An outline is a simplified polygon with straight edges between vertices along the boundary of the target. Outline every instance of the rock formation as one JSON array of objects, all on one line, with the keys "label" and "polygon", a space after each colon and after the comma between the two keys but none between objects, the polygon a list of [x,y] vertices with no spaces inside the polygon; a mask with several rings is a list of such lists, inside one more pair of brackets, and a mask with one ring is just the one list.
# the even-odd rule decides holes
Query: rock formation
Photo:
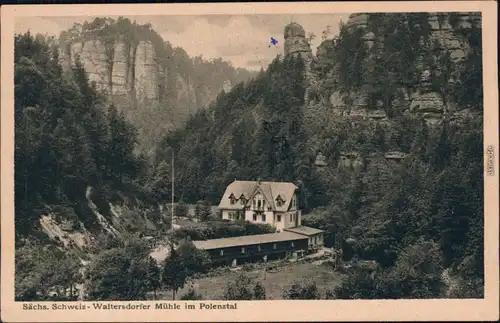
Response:
[{"label": "rock formation", "polygon": [[229,92],[231,91],[232,85],[230,80],[225,80],[223,84],[223,88],[224,92],[228,93]]},{"label": "rock formation", "polygon": [[369,15],[370,14],[362,13],[355,13],[350,15],[348,21],[346,25],[347,28],[352,30],[358,28],[366,28],[368,23]]},{"label": "rock formation", "polygon": [[342,152],[340,153],[339,168],[354,169],[359,169],[364,166],[364,162],[361,155],[357,152]]},{"label": "rock formation", "polygon": [[[316,56],[311,58],[310,49],[305,38],[306,33],[300,25],[293,23],[285,27],[285,55],[302,55],[306,59],[314,62],[315,69],[305,71],[308,75],[306,93],[313,88],[315,95],[307,100],[304,109],[304,116],[314,129],[324,132],[321,136],[327,137],[328,129],[335,128],[334,122],[350,124],[351,129],[379,124],[386,133],[391,133],[395,118],[402,115],[412,118],[422,118],[436,130],[444,118],[453,123],[464,122],[474,116],[467,108],[456,104],[455,88],[459,87],[464,62],[471,51],[468,36],[471,28],[481,28],[481,16],[475,13],[431,13],[418,15],[376,14],[355,13],[351,15],[345,26],[345,34],[333,39],[324,39],[318,47]],[[405,48],[411,47],[416,57],[412,60],[413,66],[404,71],[405,75],[393,73],[395,77],[388,77],[383,81],[398,80],[391,87],[392,94],[382,100],[377,97],[386,89],[381,88],[377,93],[377,74],[367,68],[376,69],[378,62],[391,63],[380,58],[396,48],[394,42],[397,37],[390,38],[397,33],[392,29],[384,29],[389,23],[392,27],[400,23],[402,28],[399,34],[420,35],[410,41],[403,37],[398,41],[406,41]],[[335,62],[338,42],[347,39],[349,35],[353,37],[349,42],[349,46],[359,46],[358,37],[366,50],[356,62],[348,61],[341,66]],[[351,167],[362,164],[362,158],[358,154],[342,153],[339,162],[339,167]],[[362,71],[355,76],[357,81],[347,85],[345,79],[348,75],[340,76],[340,68],[346,69],[345,64],[351,64],[349,72],[353,70],[352,64],[362,65]],[[405,156],[395,145],[393,150],[381,158],[390,161],[402,161]],[[310,145],[317,145],[322,139],[317,135],[312,135]],[[360,52],[358,47],[350,51],[343,52],[344,57]],[[389,38],[391,42],[389,48],[385,43]]]},{"label": "rock formation", "polygon": [[431,89],[432,79],[431,73],[428,69],[421,73],[419,88],[413,95],[411,100],[410,111],[419,114],[431,125],[438,124],[441,120],[445,111],[444,103],[441,94]]},{"label": "rock formation", "polygon": [[145,99],[156,101],[160,101],[160,87],[164,86],[166,72],[162,66],[158,64],[156,51],[151,41],[140,41],[136,44],[127,43],[123,38],[118,38],[116,43],[106,45],[98,39],[87,40],[68,44],[66,51],[62,52],[60,56],[65,66],[69,68],[70,64],[74,64],[77,58],[82,62],[83,66],[86,71],[91,82],[95,82],[98,88],[106,92],[110,97],[117,96],[128,96],[129,98],[136,99],[141,102]]},{"label": "rock formation", "polygon": [[302,26],[294,22],[293,22],[285,26],[284,33],[285,44],[284,47],[284,53],[285,57],[295,57],[300,56],[303,60],[304,64],[304,68],[305,78],[308,85],[306,88],[305,98],[306,104],[309,100],[309,91],[312,85],[316,84],[316,78],[313,72],[311,65],[313,61],[313,56],[309,41],[306,37],[306,33]]},{"label": "rock formation", "polygon": [[[402,112],[407,111],[425,118],[429,124],[438,124],[445,114],[454,111],[455,105],[452,98],[445,97],[445,93],[432,87],[432,82],[438,78],[443,68],[437,60],[449,53],[452,66],[447,86],[450,92],[457,83],[457,77],[460,67],[460,63],[464,61],[470,50],[468,42],[460,31],[476,27],[481,28],[481,16],[476,13],[461,12],[457,13],[428,13],[426,21],[410,20],[406,16],[405,25],[410,28],[409,23],[413,22],[412,28],[416,30],[422,30],[422,24],[427,23],[430,31],[429,38],[420,37],[420,46],[428,51],[433,50],[435,54],[433,58],[433,73],[430,72],[429,57],[417,56],[416,68],[420,76],[416,83],[410,79],[406,80],[396,92],[391,103],[393,110]],[[329,96],[329,104],[336,115],[340,116],[345,114],[356,119],[368,118],[380,121],[387,121],[387,114],[383,107],[369,106],[368,99],[362,89],[353,90],[349,95],[350,106],[346,106],[345,95],[336,90],[336,75],[332,74],[329,78],[333,78],[333,91]],[[384,35],[377,35],[374,30],[370,30],[370,19],[373,14],[356,13],[349,16],[346,26],[349,33],[362,29],[363,31],[361,39],[368,50],[373,49],[377,52],[383,49]],[[327,39],[318,48],[318,61],[321,61],[326,54],[326,48],[332,41]],[[369,51],[370,58],[374,51]],[[380,45],[375,48],[375,43]]]},{"label": "rock formation", "polygon": [[306,61],[310,61],[312,58],[312,51],[309,43],[306,37],[305,31],[302,26],[294,22],[293,22],[285,26],[284,33],[285,44],[284,47],[284,52],[285,56],[300,55]]},{"label": "rock formation", "polygon": [[326,162],[326,157],[320,152],[318,152],[318,153],[315,160],[314,165],[318,167],[324,167],[328,165],[327,160]]}]

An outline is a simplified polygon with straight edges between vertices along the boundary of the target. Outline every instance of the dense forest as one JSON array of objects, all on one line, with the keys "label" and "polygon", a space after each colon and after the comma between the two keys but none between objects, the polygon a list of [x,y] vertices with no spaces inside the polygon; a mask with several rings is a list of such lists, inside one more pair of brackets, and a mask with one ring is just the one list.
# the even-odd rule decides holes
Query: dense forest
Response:
[{"label": "dense forest", "polygon": [[[56,213],[98,236],[103,229],[87,201],[88,186],[94,187],[103,199],[94,198],[98,210],[105,216],[110,212],[108,200],[125,191],[140,198],[145,204],[157,206],[171,199],[170,157],[175,153],[176,171],[175,201],[217,204],[227,185],[234,179],[292,181],[300,186],[300,203],[305,212],[304,224],[327,230],[326,245],[344,249],[345,260],[360,259],[372,265],[355,266],[348,272],[341,286],[332,290],[324,298],[399,298],[482,297],[484,280],[482,118],[473,116],[457,121],[445,116],[439,125],[430,125],[418,114],[396,104],[401,86],[417,86],[423,69],[431,70],[432,88],[454,103],[456,111],[467,110],[482,115],[481,31],[475,28],[455,30],[472,48],[462,62],[452,62],[446,51],[438,51],[429,39],[424,14],[371,14],[367,26],[378,37],[384,37],[383,45],[366,46],[362,32],[352,31],[342,24],[339,37],[321,44],[322,53],[311,63],[317,82],[311,87],[304,72],[307,62],[298,55],[279,56],[253,79],[236,84],[229,93],[220,93],[212,104],[192,115],[184,127],[162,138],[153,161],[136,152],[138,129],[88,78],[78,58],[69,72],[61,67],[58,46],[49,39],[27,33],[15,37],[15,110],[16,296],[23,300],[44,299],[52,286],[71,287],[85,279],[93,299],[145,299],[147,293],[162,287],[177,291],[195,271],[172,275],[187,263],[197,271],[206,265],[205,255],[193,253],[189,243],[165,262],[160,271],[153,266],[143,241],[122,232],[122,238],[98,238],[85,252],[93,254],[93,261],[86,276],[77,273],[82,255],[50,242],[41,231],[39,221],[41,215]],[[346,106],[353,106],[352,93],[368,93],[368,109],[384,109],[390,121],[383,123],[373,120],[355,121],[342,116],[331,121],[329,108],[321,99],[340,92]],[[178,241],[197,233],[201,239],[272,231],[241,224],[227,229],[206,213],[205,222],[181,232]],[[260,285],[243,277],[229,285],[226,294],[239,299],[261,299],[266,297]],[[320,299],[313,284],[303,286],[298,283],[283,292],[286,299]],[[345,151],[355,151],[360,157],[360,167],[340,167]],[[386,158],[385,154],[396,149],[406,156],[400,163]],[[315,162],[319,150],[326,158],[327,166],[319,167]],[[116,264],[101,275],[102,267],[111,261]],[[309,119],[312,107],[319,107],[314,120]],[[115,275],[121,268],[129,268],[126,275]],[[452,74],[456,81],[451,89],[448,82]],[[194,290],[186,298],[200,298]],[[202,71],[194,60],[193,70]],[[62,263],[67,270],[55,270]],[[118,286],[134,286],[133,291]],[[111,283],[116,289],[102,288]],[[232,295],[247,290],[243,296]]]}]

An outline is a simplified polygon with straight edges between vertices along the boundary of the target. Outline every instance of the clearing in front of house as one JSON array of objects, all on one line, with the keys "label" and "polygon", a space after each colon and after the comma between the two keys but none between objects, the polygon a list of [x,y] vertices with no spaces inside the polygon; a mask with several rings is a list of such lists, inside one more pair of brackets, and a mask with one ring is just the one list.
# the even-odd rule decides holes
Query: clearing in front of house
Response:
[{"label": "clearing in front of house", "polygon": [[[302,282],[307,279],[315,282],[321,295],[324,295],[327,289],[332,289],[340,284],[342,277],[340,273],[334,272],[332,268],[326,264],[320,265],[313,262],[305,262],[301,263],[291,263],[279,266],[276,271],[268,271],[266,274],[263,269],[246,272],[242,270],[222,274],[217,276],[194,279],[177,293],[178,298],[188,292],[190,286],[194,286],[196,292],[202,295],[204,300],[216,300],[221,298],[228,283],[235,281],[238,276],[243,273],[254,281],[259,281],[265,287],[267,300],[274,300],[283,299],[282,295],[283,290],[297,281]],[[158,296],[159,299],[172,299],[172,291],[161,291]]]}]

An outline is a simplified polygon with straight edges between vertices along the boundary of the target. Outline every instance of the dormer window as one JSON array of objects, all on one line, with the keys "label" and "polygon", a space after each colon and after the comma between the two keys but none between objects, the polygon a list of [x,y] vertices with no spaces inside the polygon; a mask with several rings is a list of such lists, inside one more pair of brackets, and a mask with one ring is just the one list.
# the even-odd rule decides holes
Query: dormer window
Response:
[{"label": "dormer window", "polygon": [[244,195],[242,194],[240,197],[240,203],[241,205],[245,205],[246,203],[246,199]]},{"label": "dormer window", "polygon": [[229,197],[231,205],[234,205],[236,203],[236,199],[234,195],[232,193]]},{"label": "dormer window", "polygon": [[279,207],[283,206],[284,201],[279,194],[278,197],[276,199],[276,205]]}]

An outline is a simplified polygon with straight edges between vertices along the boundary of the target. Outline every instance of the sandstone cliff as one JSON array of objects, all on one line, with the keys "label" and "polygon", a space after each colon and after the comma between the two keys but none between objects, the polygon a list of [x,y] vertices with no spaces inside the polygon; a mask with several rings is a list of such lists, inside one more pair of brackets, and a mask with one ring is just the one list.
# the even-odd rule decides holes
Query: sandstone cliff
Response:
[{"label": "sandstone cliff", "polygon": [[[321,93],[313,101],[330,109],[337,115],[357,116],[374,119],[383,119],[390,108],[416,113],[422,116],[431,124],[437,124],[445,117],[451,117],[460,110],[468,110],[467,106],[457,104],[457,98],[453,98],[453,90],[465,68],[464,62],[475,48],[471,48],[468,37],[473,30],[481,30],[481,16],[475,13],[435,13],[415,15],[403,15],[398,23],[405,29],[411,39],[404,45],[411,47],[403,50],[411,50],[414,57],[412,74],[405,79],[399,79],[395,74],[390,95],[392,102],[383,102],[383,97],[374,98],[375,91],[366,88],[373,86],[369,81],[371,69],[377,69],[373,65],[390,62],[390,60],[384,60],[380,57],[388,53],[384,51],[384,42],[393,41],[391,35],[402,31],[397,29],[387,30],[376,23],[383,20],[398,19],[386,14],[352,14],[344,27],[345,32],[354,36],[357,32],[360,41],[356,44],[359,57],[350,57],[351,64],[359,64],[361,69],[365,68],[358,84],[345,87],[339,75],[339,66],[340,62],[336,62],[324,73],[326,63],[337,46],[346,45],[338,43],[336,39],[326,40],[320,45],[317,55],[312,62],[314,77],[310,77],[309,88],[315,80],[321,82]],[[399,72],[388,66],[380,66],[390,74]],[[297,51],[285,48],[285,54],[292,54]],[[442,82],[442,77],[446,77],[446,81]],[[364,56],[359,52],[365,51]]]},{"label": "sandstone cliff", "polygon": [[[120,17],[116,20],[105,18],[97,18],[92,21],[74,25],[71,29],[62,33],[60,37],[60,61],[67,71],[79,60],[88,74],[88,78],[124,113],[128,120],[135,124],[139,132],[139,148],[143,153],[153,154],[158,139],[163,137],[167,130],[181,126],[192,114],[212,101],[223,90],[228,91],[231,85],[247,80],[254,74],[246,70],[233,68],[228,63],[221,60],[206,61],[199,58],[190,58],[182,48],[174,48],[153,30],[150,25],[140,25]],[[151,133],[152,128],[163,129],[158,133]]]},{"label": "sandstone cliff", "polygon": [[[305,74],[306,87],[304,116],[310,126],[310,148],[319,152],[326,143],[320,138],[329,135],[341,120],[348,120],[362,127],[380,125],[388,128],[400,116],[405,114],[424,119],[431,129],[438,129],[443,120],[454,122],[462,122],[479,115],[482,105],[479,94],[475,100],[468,93],[469,99],[465,99],[464,94],[472,79],[467,75],[479,72],[471,69],[470,62],[480,56],[480,46],[473,41],[471,36],[481,31],[481,16],[475,13],[383,14],[369,14],[357,13],[351,15],[346,24],[341,26],[341,36],[324,40],[314,56],[306,39],[304,29],[294,22],[285,28],[285,56],[301,56],[306,63]],[[356,161],[357,155],[344,152],[342,159]]]}]

